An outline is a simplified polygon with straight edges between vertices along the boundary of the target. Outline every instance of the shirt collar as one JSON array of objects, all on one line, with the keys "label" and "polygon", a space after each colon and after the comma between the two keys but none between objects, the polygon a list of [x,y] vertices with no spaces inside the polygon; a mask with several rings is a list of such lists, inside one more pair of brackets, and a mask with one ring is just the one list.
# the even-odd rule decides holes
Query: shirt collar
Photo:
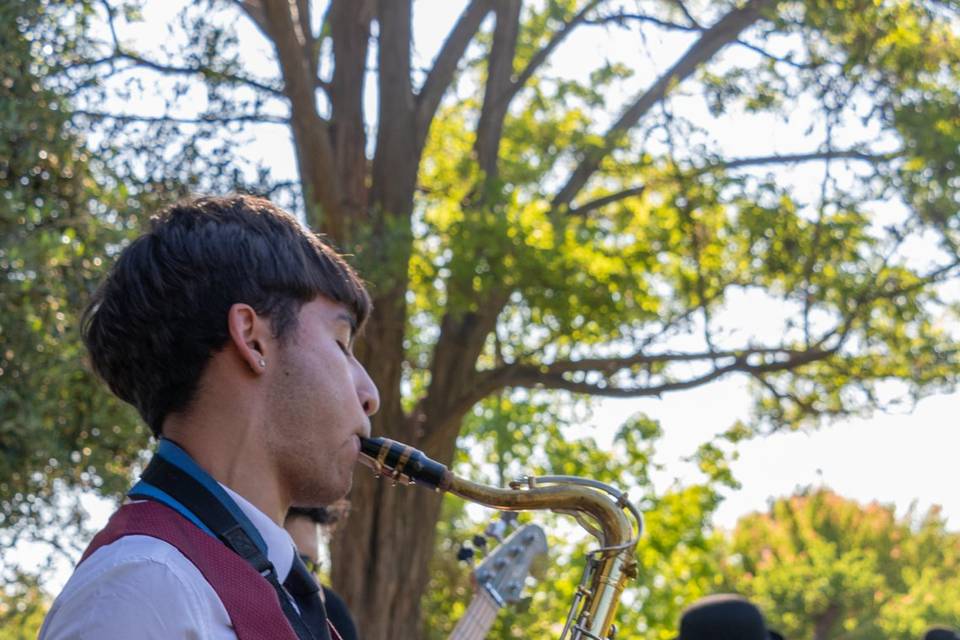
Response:
[{"label": "shirt collar", "polygon": [[295,546],[292,538],[286,530],[278,525],[274,521],[243,497],[225,485],[219,484],[234,501],[257,530],[262,537],[267,547],[267,557],[273,566],[281,583],[286,580],[293,563]]}]

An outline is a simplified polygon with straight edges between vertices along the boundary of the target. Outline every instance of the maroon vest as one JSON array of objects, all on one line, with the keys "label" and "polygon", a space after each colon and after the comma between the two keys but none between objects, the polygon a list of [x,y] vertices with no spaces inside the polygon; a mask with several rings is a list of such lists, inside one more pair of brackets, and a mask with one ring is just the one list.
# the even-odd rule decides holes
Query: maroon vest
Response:
[{"label": "maroon vest", "polygon": [[267,637],[273,640],[297,640],[296,634],[285,617],[273,587],[243,559],[215,538],[200,529],[174,510],[157,502],[145,501],[123,505],[110,519],[106,527],[96,535],[82,556],[81,563],[99,548],[128,535],[145,535],[165,541],[176,548],[194,564],[217,594],[226,610],[239,640],[259,640]]}]

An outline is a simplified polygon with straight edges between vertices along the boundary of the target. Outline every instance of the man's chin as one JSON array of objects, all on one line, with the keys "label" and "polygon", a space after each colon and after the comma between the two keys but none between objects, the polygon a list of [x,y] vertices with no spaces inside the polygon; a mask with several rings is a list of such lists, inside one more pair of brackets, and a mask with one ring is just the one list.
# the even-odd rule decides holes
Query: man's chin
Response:
[{"label": "man's chin", "polygon": [[307,486],[300,486],[303,490],[302,494],[295,497],[294,504],[308,508],[321,507],[330,505],[345,497],[349,492],[352,487],[353,481],[352,474],[348,473],[343,476],[342,481],[334,485],[330,483],[326,483],[321,485]]},{"label": "man's chin", "polygon": [[331,504],[347,496],[352,488],[354,480],[353,468],[349,468],[341,477],[341,481],[337,486],[335,490],[328,492],[334,497],[325,504]]}]

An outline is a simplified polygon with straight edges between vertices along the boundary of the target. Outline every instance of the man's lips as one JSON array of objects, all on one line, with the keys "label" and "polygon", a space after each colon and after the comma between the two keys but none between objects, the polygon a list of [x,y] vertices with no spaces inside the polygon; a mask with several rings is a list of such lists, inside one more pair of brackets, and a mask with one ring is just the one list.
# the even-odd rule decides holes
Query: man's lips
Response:
[{"label": "man's lips", "polygon": [[361,439],[366,438],[370,438],[371,434],[371,427],[368,421],[364,426],[356,435]]},{"label": "man's lips", "polygon": [[352,439],[358,453],[359,454],[361,447],[362,440],[369,437],[369,428],[364,432],[354,433],[354,438]]},{"label": "man's lips", "polygon": [[363,428],[354,434],[354,438],[352,439],[356,452],[357,457],[359,457],[362,446],[361,445],[362,440],[370,437],[371,429],[368,422]]}]

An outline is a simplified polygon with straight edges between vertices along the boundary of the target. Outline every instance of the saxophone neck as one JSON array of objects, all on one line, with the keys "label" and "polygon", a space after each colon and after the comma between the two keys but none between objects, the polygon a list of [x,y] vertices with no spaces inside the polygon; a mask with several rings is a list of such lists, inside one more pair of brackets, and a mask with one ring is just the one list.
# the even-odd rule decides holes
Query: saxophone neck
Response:
[{"label": "saxophone neck", "polygon": [[[470,501],[498,509],[514,511],[527,510],[542,510],[589,515],[600,529],[596,531],[589,527],[584,527],[600,540],[603,551],[635,546],[639,534],[625,514],[624,507],[618,499],[606,496],[595,481],[578,482],[578,478],[548,476],[540,478],[530,478],[514,483],[507,489],[478,484],[451,474],[448,492]],[[621,493],[611,487],[607,488],[622,498]]]},{"label": "saxophone neck", "polygon": [[[546,476],[513,483],[509,489],[478,484],[457,476],[413,447],[387,439],[361,439],[361,461],[372,468],[377,475],[391,477],[396,483],[417,484],[456,495],[469,501],[497,509],[510,511],[543,510],[572,514],[584,528],[600,541],[601,546],[592,552],[563,630],[561,640],[605,639],[611,637],[615,612],[627,580],[636,576],[635,549],[642,530],[642,515],[619,490],[596,480],[566,476]],[[628,513],[633,516],[636,528],[628,517]]]},{"label": "saxophone neck", "polygon": [[[420,451],[408,445],[385,438],[362,438],[360,461],[373,469],[376,475],[388,477],[401,484],[415,484],[441,491],[446,491],[463,498],[495,509],[515,511],[526,510],[548,510],[589,515],[596,521],[602,535],[597,535],[604,548],[634,547],[642,531],[642,517],[622,492],[611,486],[591,479],[568,476],[546,476],[513,483],[509,489],[478,484],[454,475],[446,466],[431,459]],[[631,513],[637,525],[636,532],[625,512]]]}]

